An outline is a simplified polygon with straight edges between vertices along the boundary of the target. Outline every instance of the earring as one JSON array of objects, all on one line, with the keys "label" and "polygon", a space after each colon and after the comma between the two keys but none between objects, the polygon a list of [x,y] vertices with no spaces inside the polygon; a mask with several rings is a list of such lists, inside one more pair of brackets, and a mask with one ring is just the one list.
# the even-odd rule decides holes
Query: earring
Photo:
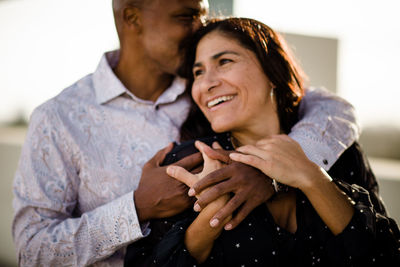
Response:
[{"label": "earring", "polygon": [[274,89],[275,91],[276,87],[272,86],[270,91],[270,95],[271,103],[274,103]]}]

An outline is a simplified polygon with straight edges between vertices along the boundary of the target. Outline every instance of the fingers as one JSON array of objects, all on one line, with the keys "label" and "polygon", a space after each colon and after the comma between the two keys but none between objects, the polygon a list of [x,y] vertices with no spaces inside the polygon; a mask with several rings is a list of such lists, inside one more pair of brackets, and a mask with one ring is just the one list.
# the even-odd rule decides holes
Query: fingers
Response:
[{"label": "fingers", "polygon": [[252,203],[248,201],[249,202],[245,202],[244,204],[239,210],[233,219],[228,222],[224,227],[225,230],[231,230],[233,229],[243,221],[248,215],[256,206]]},{"label": "fingers", "polygon": [[246,146],[239,147],[236,151],[244,154],[253,155],[259,158],[266,159],[264,158],[268,155],[268,151],[265,150],[265,149],[257,147],[257,146],[250,145],[246,145]]},{"label": "fingers", "polygon": [[202,153],[204,153],[204,149],[206,149],[210,147],[206,144],[202,142],[197,140],[194,144],[197,149]]},{"label": "fingers", "polygon": [[201,153],[195,153],[193,154],[188,156],[174,163],[174,165],[182,167],[188,170],[191,170],[199,165],[203,162],[203,159]]},{"label": "fingers", "polygon": [[206,188],[217,183],[219,183],[223,181],[231,176],[227,167],[226,167],[219,169],[209,174],[194,184],[192,188],[193,190],[192,192],[200,193],[201,192]]},{"label": "fingers", "polygon": [[[225,194],[232,192],[232,183],[227,180],[227,181],[219,183],[210,187],[206,190],[202,191],[194,191],[195,192],[201,192],[201,194],[197,196],[198,200],[196,202],[197,206],[201,209],[203,207],[205,207],[213,201]],[[192,189],[191,193],[194,193]],[[198,211],[200,210],[195,210]]]},{"label": "fingers", "polygon": [[249,165],[262,171],[265,173],[265,169],[267,169],[269,161],[260,158],[260,157],[252,155],[236,153],[231,153],[230,156],[231,159],[235,161],[243,163]]},{"label": "fingers", "polygon": [[212,147],[214,149],[221,149],[222,150],[223,149],[221,145],[217,142],[213,142]]},{"label": "fingers", "polygon": [[203,157],[204,163],[205,164],[211,161],[210,160],[210,159],[205,152],[205,150],[212,150],[208,145],[200,141],[195,141],[195,146],[201,153]]},{"label": "fingers", "polygon": [[[227,164],[230,162],[229,153],[228,151],[223,150],[221,146],[216,142],[213,143],[213,148],[210,147],[204,144],[204,146],[202,146],[203,151],[207,156],[208,157],[214,160],[218,160],[222,162]],[[197,140],[195,144],[196,146],[197,142],[202,143],[198,141]]]},{"label": "fingers", "polygon": [[[223,208],[220,209],[210,220],[210,226],[212,227],[216,227],[228,217],[232,215],[235,210],[243,203],[243,200],[238,197],[236,195],[228,201]],[[226,226],[225,224],[225,229],[228,230],[233,229],[231,223],[229,222]],[[244,216],[242,219],[243,220]]]},{"label": "fingers", "polygon": [[192,187],[197,181],[198,180],[197,176],[194,175],[189,172],[185,169],[179,166],[168,166],[166,170],[167,174],[172,177],[187,185],[188,187]]}]

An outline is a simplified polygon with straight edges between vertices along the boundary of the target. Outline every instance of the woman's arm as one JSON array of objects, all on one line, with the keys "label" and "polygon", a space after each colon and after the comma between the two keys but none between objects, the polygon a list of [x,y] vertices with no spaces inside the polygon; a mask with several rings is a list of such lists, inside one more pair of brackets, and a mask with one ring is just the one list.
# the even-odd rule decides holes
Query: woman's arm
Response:
[{"label": "woman's arm", "polygon": [[209,222],[212,217],[218,210],[222,208],[229,199],[229,197],[227,194],[222,196],[208,205],[201,211],[197,217],[193,222],[188,228],[185,235],[185,244],[189,251],[192,256],[200,263],[204,262],[209,255],[212,249],[215,239],[219,236],[222,231],[224,226],[231,218],[231,216],[225,219],[223,223],[215,227],[211,227]]},{"label": "woman's arm", "polygon": [[[207,258],[212,249],[214,240],[219,236],[224,226],[231,218],[231,216],[227,217],[223,223],[218,224],[215,228],[210,225],[210,221],[213,215],[227,203],[229,199],[229,195],[225,194],[209,204],[202,210],[193,222],[188,228],[185,235],[185,245],[192,256],[200,263],[204,262]],[[188,186],[191,187],[199,180],[211,172],[220,168],[224,165],[220,161],[211,159],[204,153],[205,144],[197,141],[195,144],[197,148],[201,151],[204,159],[204,165],[203,170],[201,173],[194,175],[187,171],[183,168],[175,166],[168,166],[167,171],[168,175],[184,183]],[[207,191],[208,190],[204,190],[203,193]]]},{"label": "woman's arm", "polygon": [[254,146],[244,146],[236,150],[244,154],[233,153],[229,156],[234,160],[250,165],[259,169],[277,181],[295,188],[298,188],[304,192],[321,218],[335,235],[339,234],[345,228],[352,218],[354,211],[350,200],[335,184],[327,173],[314,163],[307,158],[299,144],[289,137],[285,135],[281,135],[270,138],[261,140]]},{"label": "woman's arm", "polygon": [[[363,266],[372,264],[374,266],[398,266],[400,262],[400,233],[395,221],[378,212],[384,211],[383,207],[376,207],[371,202],[370,193],[361,186],[366,186],[374,194],[376,182],[373,178],[363,177],[363,171],[367,166],[363,160],[358,160],[350,153],[348,158],[341,159],[341,172],[335,172],[335,177],[347,180],[349,184],[339,180],[333,181],[323,170],[307,159],[298,144],[287,136],[282,135],[262,140],[254,146],[239,147],[238,151],[245,154],[235,153],[230,155],[232,159],[254,166],[280,182],[302,190],[309,200],[320,217],[329,228],[335,237],[328,240],[324,249],[329,260],[334,266]],[[346,178],[346,172],[350,176],[356,175],[360,178]],[[351,169],[349,165],[356,165]],[[374,201],[379,204],[378,200]]]},{"label": "woman's arm", "polygon": [[329,175],[322,169],[316,166],[315,173],[314,175],[310,175],[305,183],[299,188],[307,197],[318,214],[334,235],[337,235],[344,230],[352,218],[354,213],[354,209],[351,203],[351,199],[342,191],[338,188]]}]

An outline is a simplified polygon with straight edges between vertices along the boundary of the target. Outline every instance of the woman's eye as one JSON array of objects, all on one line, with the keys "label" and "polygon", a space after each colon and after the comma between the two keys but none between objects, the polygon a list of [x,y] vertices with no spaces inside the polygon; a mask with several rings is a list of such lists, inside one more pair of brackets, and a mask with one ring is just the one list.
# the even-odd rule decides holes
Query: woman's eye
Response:
[{"label": "woman's eye", "polygon": [[196,69],[198,70],[193,70],[193,75],[195,78],[201,75],[203,72],[201,69]]}]

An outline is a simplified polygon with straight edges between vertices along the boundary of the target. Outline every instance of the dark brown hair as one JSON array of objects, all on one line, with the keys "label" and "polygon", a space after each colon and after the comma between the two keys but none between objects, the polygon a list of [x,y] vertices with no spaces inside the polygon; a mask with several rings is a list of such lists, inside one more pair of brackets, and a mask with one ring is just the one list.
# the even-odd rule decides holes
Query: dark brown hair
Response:
[{"label": "dark brown hair", "polygon": [[[224,19],[214,19],[207,22],[205,26],[198,30],[192,38],[187,42],[185,61],[181,70],[181,75],[187,79],[187,91],[190,92],[194,80],[192,70],[196,54],[197,45],[203,37],[212,32],[217,31],[226,36],[235,40],[241,45],[255,54],[260,63],[265,74],[275,87],[274,92],[277,103],[277,111],[280,123],[281,130],[286,133],[289,133],[291,128],[298,120],[298,105],[304,94],[303,85],[303,72],[297,65],[283,38],[269,27],[262,23],[253,19],[243,18],[228,18]],[[181,127],[181,139],[184,140],[197,138],[213,134],[210,124],[195,103],[192,100],[192,106],[188,117]]]}]

